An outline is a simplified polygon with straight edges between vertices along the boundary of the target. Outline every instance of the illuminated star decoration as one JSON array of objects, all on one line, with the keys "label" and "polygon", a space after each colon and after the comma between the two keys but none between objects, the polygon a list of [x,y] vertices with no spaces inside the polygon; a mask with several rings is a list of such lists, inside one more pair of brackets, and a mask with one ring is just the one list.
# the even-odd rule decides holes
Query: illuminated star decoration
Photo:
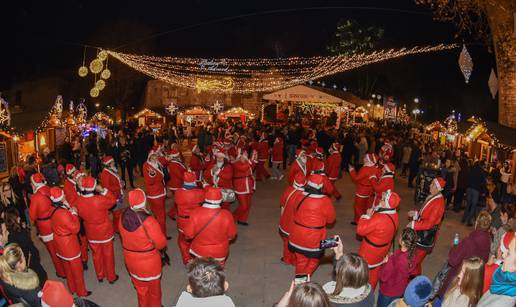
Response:
[{"label": "illuminated star decoration", "polygon": [[170,104],[169,105],[165,107],[166,112],[170,115],[174,115],[177,112],[178,108],[174,103],[175,102],[170,102]]},{"label": "illuminated star decoration", "polygon": [[224,105],[217,101],[210,107],[212,109],[214,113],[218,114],[219,113],[224,110]]},{"label": "illuminated star decoration", "polygon": [[459,57],[459,66],[462,73],[465,79],[465,84],[469,83],[469,79],[472,73],[473,67],[473,62],[471,57],[465,45],[463,45],[463,47]]}]

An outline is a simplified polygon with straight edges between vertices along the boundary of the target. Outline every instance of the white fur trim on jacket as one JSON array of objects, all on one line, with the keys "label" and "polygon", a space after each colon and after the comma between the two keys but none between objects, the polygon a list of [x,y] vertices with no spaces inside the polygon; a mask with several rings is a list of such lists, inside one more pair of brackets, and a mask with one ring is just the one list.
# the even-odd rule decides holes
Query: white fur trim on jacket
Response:
[{"label": "white fur trim on jacket", "polygon": [[112,236],[112,237],[105,240],[87,240],[91,243],[96,244],[100,244],[107,243],[113,240],[114,240],[114,236]]}]

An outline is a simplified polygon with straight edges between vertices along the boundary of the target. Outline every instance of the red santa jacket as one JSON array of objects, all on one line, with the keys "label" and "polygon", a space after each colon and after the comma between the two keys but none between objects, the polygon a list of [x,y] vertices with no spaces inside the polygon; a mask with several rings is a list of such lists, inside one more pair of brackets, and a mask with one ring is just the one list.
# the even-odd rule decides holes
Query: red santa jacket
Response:
[{"label": "red santa jacket", "polygon": [[364,214],[358,221],[356,233],[363,238],[358,252],[366,261],[371,269],[381,265],[385,256],[387,255],[391,246],[393,239],[396,234],[397,228],[399,223],[398,214],[395,209],[390,209],[380,208],[370,217]]},{"label": "red santa jacket", "polygon": [[269,158],[269,145],[267,140],[260,140],[257,147],[258,156],[258,160],[261,162],[267,161]]},{"label": "red santa jacket", "polygon": [[375,178],[377,174],[378,170],[375,166],[364,166],[359,170],[358,175],[354,169],[351,170],[350,173],[351,178],[356,185],[356,190],[355,195],[360,198],[368,198],[372,195],[372,190],[371,179]]},{"label": "red santa jacket", "polygon": [[234,190],[236,194],[251,194],[255,189],[255,180],[252,173],[255,163],[248,160],[244,161],[237,160],[232,164],[233,172],[233,184]]},{"label": "red santa jacket", "polygon": [[212,179],[212,184],[215,185],[220,188],[231,189],[233,188],[233,169],[231,164],[227,162],[225,162],[222,167],[216,170],[215,169],[216,163],[212,165],[209,171],[210,171],[210,175]]},{"label": "red santa jacket", "polygon": [[311,194],[307,195],[305,191],[303,198],[295,205],[293,222],[291,226],[289,238],[289,245],[293,247],[295,251],[308,255],[319,256],[322,251],[320,249],[320,241],[326,238],[326,225],[335,221],[336,215],[335,210],[331,201],[326,195],[315,195]]},{"label": "red santa jacket", "polygon": [[64,182],[63,190],[64,192],[65,198],[67,201],[71,206],[75,206],[75,202],[78,196],[76,188],[76,182],[69,178],[66,178]]},{"label": "red santa jacket", "polygon": [[197,180],[198,181],[202,180],[202,174],[205,168],[205,166],[204,159],[202,155],[192,154],[190,161],[190,169],[195,172]]},{"label": "red santa jacket", "polygon": [[[221,209],[219,205],[205,204],[201,207],[196,209],[190,214],[190,220],[184,229],[184,234],[187,239],[192,239],[190,252],[197,257],[212,257],[219,261],[225,260],[229,253],[229,242],[236,237],[237,231],[233,217],[231,213],[225,209]],[[204,227],[214,215],[221,211],[211,222],[207,227]],[[200,232],[203,227],[205,228]]]},{"label": "red santa jacket", "polygon": [[342,158],[340,153],[336,152],[330,154],[326,160],[325,163],[325,169],[329,179],[332,181],[334,181],[338,179]]},{"label": "red santa jacket", "polygon": [[162,270],[160,250],[166,247],[166,238],[161,229],[159,224],[155,218],[143,212],[135,212],[127,208],[120,217],[119,227],[122,244],[125,263],[131,277],[143,281],[148,281],[160,279]]},{"label": "red santa jacket", "polygon": [[288,186],[280,198],[281,214],[279,225],[279,230],[283,236],[288,237],[290,233],[290,229],[293,221],[294,215],[294,211],[296,207],[304,196],[303,190],[294,188],[293,186]]},{"label": "red santa jacket", "polygon": [[113,224],[109,217],[109,211],[115,204],[117,200],[113,193],[106,189],[103,195],[88,194],[79,196],[76,202],[76,206],[80,217],[83,220],[87,238],[90,243],[105,243],[114,239],[114,235]]},{"label": "red santa jacket", "polygon": [[170,178],[167,183],[167,186],[169,189],[174,191],[182,187],[183,181],[184,172],[187,170],[185,165],[180,161],[176,160],[171,160],[167,166],[170,177]]},{"label": "red santa jacket", "polygon": [[75,214],[73,214],[67,209],[59,207],[51,218],[52,230],[54,234],[54,240],[56,244],[57,254],[58,257],[64,260],[70,261],[79,258],[81,255],[81,251],[79,241],[77,235],[80,229],[80,224],[79,217]]},{"label": "red santa jacket", "polygon": [[302,164],[299,160],[300,159],[296,159],[291,165],[289,168],[288,175],[287,177],[289,186],[292,186],[294,182],[296,175],[298,172],[302,172],[306,177],[307,173],[307,166]]},{"label": "red santa jacket", "polygon": [[164,179],[164,174],[160,164],[152,164],[147,161],[143,166],[145,190],[148,199],[154,199],[164,197],[166,194]]},{"label": "red santa jacket", "polygon": [[417,231],[423,230],[427,230],[431,229],[435,226],[437,226],[441,223],[445,209],[444,203],[444,199],[441,193],[436,194],[428,196],[425,202],[421,208],[413,218],[413,220],[410,225],[410,227]]},{"label": "red santa jacket", "polygon": [[36,190],[36,191],[31,198],[29,209],[29,215],[31,220],[34,221],[38,231],[39,236],[43,242],[48,242],[53,240],[53,234],[51,224],[51,218],[56,209],[54,208],[50,199],[50,188],[45,185]]},{"label": "red santa jacket", "polygon": [[378,206],[382,198],[382,194],[388,190],[394,191],[394,177],[393,173],[385,173],[378,179],[371,179],[370,183],[371,183],[373,189],[374,195],[374,206]]},{"label": "red santa jacket", "polygon": [[189,223],[190,214],[194,210],[200,207],[204,200],[205,193],[204,189],[199,188],[195,187],[184,187],[177,190],[174,195],[174,201],[177,211],[177,227],[180,232],[183,232],[185,225]]},{"label": "red santa jacket", "polygon": [[107,189],[112,193],[113,193],[118,200],[121,197],[122,193],[122,184],[119,175],[109,168],[105,167],[102,171],[100,175],[100,179],[103,187]]},{"label": "red santa jacket", "polygon": [[283,141],[281,138],[277,138],[279,139],[273,144],[272,153],[272,162],[281,163],[283,162],[283,158],[284,146]]},{"label": "red santa jacket", "polygon": [[231,161],[235,159],[237,157],[238,153],[237,148],[234,146],[230,146],[232,147],[228,148],[227,152],[228,156]]}]

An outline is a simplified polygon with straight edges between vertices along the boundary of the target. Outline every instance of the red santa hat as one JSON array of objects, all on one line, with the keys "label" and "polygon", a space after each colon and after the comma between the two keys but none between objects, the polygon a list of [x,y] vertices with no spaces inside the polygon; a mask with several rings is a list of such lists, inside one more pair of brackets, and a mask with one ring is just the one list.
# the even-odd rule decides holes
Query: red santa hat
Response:
[{"label": "red santa hat", "polygon": [[293,184],[293,187],[298,188],[303,188],[307,183],[306,177],[302,172],[298,172],[295,176]]},{"label": "red santa hat", "polygon": [[50,198],[54,203],[63,201],[64,199],[64,193],[62,189],[58,187],[52,187],[50,190]]},{"label": "red santa hat", "polygon": [[227,159],[227,155],[222,151],[221,150],[217,150],[216,152],[215,150],[214,156],[217,157],[222,157],[226,159]]},{"label": "red santa hat", "polygon": [[89,192],[94,191],[97,183],[95,178],[91,176],[84,176],[81,181],[81,185],[82,189]]},{"label": "red santa hat", "polygon": [[188,172],[184,172],[183,177],[183,184],[188,184],[193,185],[191,184],[196,184],[197,178],[195,173],[191,171],[186,171]]},{"label": "red santa hat", "polygon": [[146,202],[146,197],[145,192],[141,189],[139,187],[128,192],[128,201],[131,209],[135,210],[137,209],[141,209],[145,208]]},{"label": "red santa hat", "polygon": [[321,156],[325,155],[324,154],[324,149],[321,147],[317,147],[315,150],[315,154]]},{"label": "red santa hat", "polygon": [[390,173],[394,173],[395,169],[395,168],[394,164],[393,164],[389,162],[389,163],[384,164],[384,168],[385,172]]},{"label": "red santa hat", "polygon": [[111,162],[115,162],[114,161],[113,157],[108,155],[109,156],[105,156],[102,160],[102,164],[106,166],[110,164]]},{"label": "red santa hat", "polygon": [[434,184],[440,192],[441,191],[445,188],[446,182],[442,177],[438,177],[433,179],[432,184]]},{"label": "red santa hat", "polygon": [[65,287],[63,283],[59,281],[47,280],[44,285],[42,290],[37,294],[41,299],[41,305],[44,307],[75,307],[74,301],[72,296]]},{"label": "red santa hat", "polygon": [[340,144],[336,142],[334,142],[331,147],[331,149],[337,152],[340,152],[341,148],[341,144]]},{"label": "red santa hat", "polygon": [[31,182],[33,186],[37,188],[42,186],[46,184],[46,180],[43,174],[38,172],[38,173],[33,174],[31,177]]},{"label": "red santa hat", "polygon": [[153,146],[151,150],[149,151],[148,155],[148,159],[153,155],[159,155],[159,153],[161,149],[161,145],[158,144],[158,145]]},{"label": "red santa hat", "polygon": [[305,151],[301,149],[297,149],[296,152],[296,157],[300,157],[302,154],[306,154],[306,153]]},{"label": "red santa hat", "polygon": [[196,152],[196,151],[200,150],[197,144],[193,146],[191,150],[192,152]]},{"label": "red santa hat", "polygon": [[211,162],[211,154],[210,156],[209,154],[205,156],[204,159],[205,162]]},{"label": "red santa hat", "polygon": [[281,141],[282,140],[278,137],[276,137],[274,143],[277,144],[275,143],[280,143]]},{"label": "red santa hat", "polygon": [[401,199],[400,199],[399,195],[391,190],[388,190],[383,193],[383,194],[385,205],[385,207],[393,209],[395,209],[397,208],[399,204]]},{"label": "red santa hat", "polygon": [[65,170],[66,175],[70,176],[74,175],[73,174],[76,170],[75,166],[72,164],[67,164],[66,163]]},{"label": "red santa hat", "polygon": [[509,249],[510,244],[514,238],[515,236],[515,232],[513,231],[508,231],[502,235],[500,242],[500,251],[501,249],[502,253],[506,253]]},{"label": "red santa hat", "polygon": [[209,187],[206,189],[205,198],[205,202],[211,204],[220,204],[222,201],[222,196],[221,189],[219,188],[213,187]]},{"label": "red santa hat", "polygon": [[318,174],[313,174],[309,176],[308,179],[307,185],[313,188],[318,189],[322,189],[324,181],[323,176],[322,176]]},{"label": "red santa hat", "polygon": [[83,172],[79,170],[77,170],[73,175],[74,182],[75,181],[77,182],[80,178],[81,177],[85,176],[86,174]]},{"label": "red santa hat", "polygon": [[179,151],[176,149],[174,148],[169,151],[168,156],[170,158],[178,158],[180,155]]},{"label": "red santa hat", "polygon": [[373,165],[377,163],[376,155],[374,154],[369,153],[365,155],[365,160],[367,161],[366,165],[367,164]]},{"label": "red santa hat", "polygon": [[314,171],[324,171],[325,167],[324,162],[322,160],[316,159],[311,159],[311,166]]}]

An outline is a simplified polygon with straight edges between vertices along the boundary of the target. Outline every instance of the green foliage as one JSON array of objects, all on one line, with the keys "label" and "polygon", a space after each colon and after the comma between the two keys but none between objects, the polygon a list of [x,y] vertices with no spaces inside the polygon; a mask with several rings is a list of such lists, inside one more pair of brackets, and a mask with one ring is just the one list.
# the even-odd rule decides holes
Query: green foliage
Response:
[{"label": "green foliage", "polygon": [[334,54],[345,55],[350,55],[372,51],[376,48],[378,43],[384,37],[384,29],[374,26],[362,26],[354,20],[348,20],[340,20],[337,25],[335,36],[333,42],[326,48]]}]

